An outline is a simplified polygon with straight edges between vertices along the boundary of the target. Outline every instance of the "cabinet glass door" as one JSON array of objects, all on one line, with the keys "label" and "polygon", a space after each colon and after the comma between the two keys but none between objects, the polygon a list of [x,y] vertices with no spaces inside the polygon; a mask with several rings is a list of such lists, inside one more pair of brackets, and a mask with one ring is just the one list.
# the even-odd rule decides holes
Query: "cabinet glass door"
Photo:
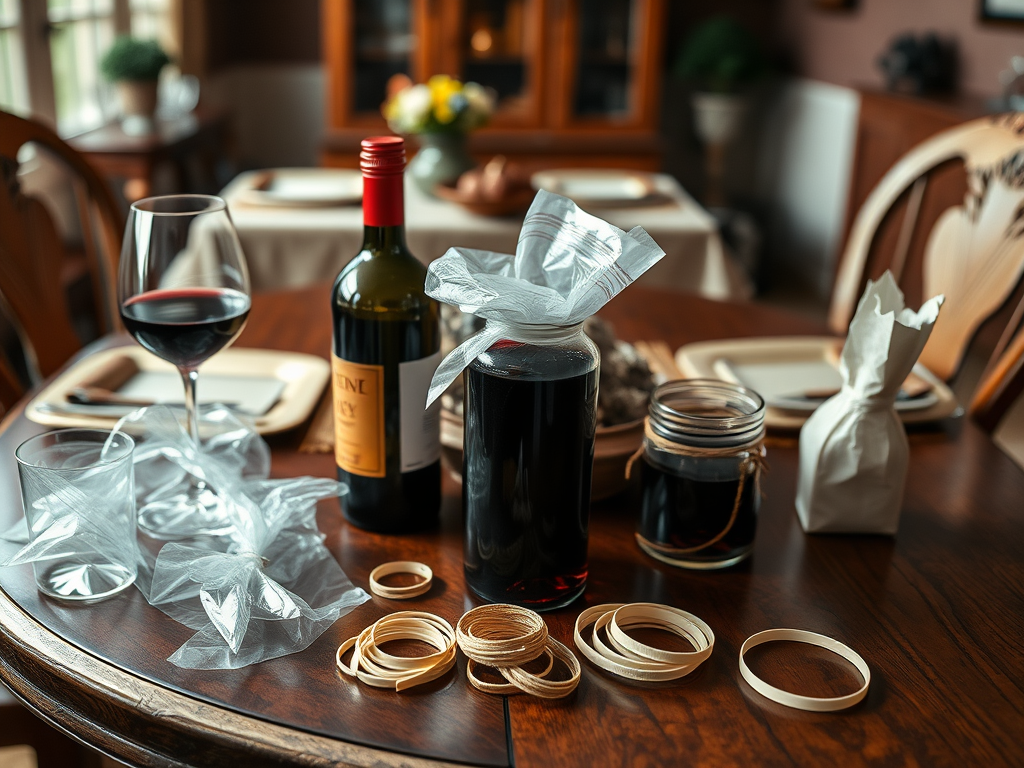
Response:
[{"label": "cabinet glass door", "polygon": [[510,123],[519,124],[539,121],[539,86],[542,52],[540,42],[543,32],[542,0],[463,0],[457,27],[460,31],[458,47],[458,60],[453,68],[464,81],[474,81],[497,92],[497,112],[492,124]]},{"label": "cabinet glass door", "polygon": [[631,87],[634,75],[634,52],[635,26],[632,0],[579,0],[575,86],[573,90],[572,113],[575,118],[609,117],[628,117],[631,111]]},{"label": "cabinet glass door", "polygon": [[416,40],[412,24],[411,0],[373,0],[373,2],[353,2],[352,57],[352,81],[350,109],[352,113],[378,113],[386,96],[388,79],[397,74],[409,74]]}]

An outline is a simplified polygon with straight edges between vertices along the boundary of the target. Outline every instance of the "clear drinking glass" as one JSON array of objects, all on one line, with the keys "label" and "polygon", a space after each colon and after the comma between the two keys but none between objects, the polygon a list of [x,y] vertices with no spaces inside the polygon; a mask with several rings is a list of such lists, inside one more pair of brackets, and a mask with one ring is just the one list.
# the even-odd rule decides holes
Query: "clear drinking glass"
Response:
[{"label": "clear drinking glass", "polygon": [[33,563],[38,589],[46,595],[61,600],[95,602],[117,594],[135,582],[137,573],[135,537],[136,533],[136,515],[133,476],[133,440],[124,433],[90,429],[65,429],[39,435],[24,442],[15,450],[30,541],[46,547],[46,556]]},{"label": "clear drinking glass", "polygon": [[[231,343],[243,329],[250,307],[250,284],[244,255],[223,199],[204,195],[175,195],[142,199],[131,206],[121,253],[118,292],[121,317],[127,330],[144,348],[176,366],[183,378],[188,431],[198,451],[200,444],[196,405],[196,390],[199,365]],[[155,538],[174,539],[222,533],[230,527],[215,493],[190,475],[186,483],[169,497],[148,504],[139,511],[139,526]]]}]

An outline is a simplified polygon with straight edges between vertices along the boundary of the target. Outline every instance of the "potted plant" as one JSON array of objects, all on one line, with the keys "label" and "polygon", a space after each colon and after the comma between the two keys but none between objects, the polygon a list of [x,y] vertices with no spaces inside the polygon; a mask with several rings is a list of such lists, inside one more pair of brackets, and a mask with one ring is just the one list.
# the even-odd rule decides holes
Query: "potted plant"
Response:
[{"label": "potted plant", "polygon": [[172,60],[155,40],[143,40],[126,35],[118,37],[101,61],[101,71],[106,78],[117,85],[125,118],[122,125],[127,133],[139,134],[151,132],[157,104],[157,83],[162,68]]},{"label": "potted plant", "polygon": [[725,146],[735,137],[741,125],[746,106],[745,91],[768,71],[768,66],[753,35],[744,27],[729,17],[722,16],[710,19],[693,30],[683,44],[674,66],[675,76],[692,83],[694,90],[691,96],[697,134],[707,147],[708,203],[714,205],[722,205],[721,179]]},{"label": "potted plant", "polygon": [[461,174],[476,166],[465,147],[468,132],[485,124],[493,113],[495,98],[493,91],[473,82],[463,83],[446,75],[435,75],[424,84],[416,84],[401,74],[389,83],[389,96],[381,111],[395,133],[418,136],[420,149],[408,166],[410,176],[425,193],[432,194],[436,185],[453,183]]}]

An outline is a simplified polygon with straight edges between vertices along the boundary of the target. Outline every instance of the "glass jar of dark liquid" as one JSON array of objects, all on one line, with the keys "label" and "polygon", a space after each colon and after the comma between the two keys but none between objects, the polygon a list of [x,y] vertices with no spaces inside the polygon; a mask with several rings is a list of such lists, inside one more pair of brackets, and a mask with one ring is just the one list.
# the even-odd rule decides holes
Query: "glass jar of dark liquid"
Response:
[{"label": "glass jar of dark liquid", "polygon": [[466,527],[464,563],[467,585],[483,599],[545,610],[564,606],[583,593],[586,584],[589,511],[597,406],[599,352],[580,326],[529,326],[517,329],[517,336],[530,342],[500,340],[466,368],[463,493]]},{"label": "glass jar of dark liquid", "polygon": [[765,403],[756,392],[727,382],[697,379],[667,382],[656,389],[650,403],[643,454],[643,496],[637,539],[639,546],[650,556],[672,565],[696,569],[726,568],[748,557],[753,548],[760,499],[759,474],[764,465],[763,446]]}]

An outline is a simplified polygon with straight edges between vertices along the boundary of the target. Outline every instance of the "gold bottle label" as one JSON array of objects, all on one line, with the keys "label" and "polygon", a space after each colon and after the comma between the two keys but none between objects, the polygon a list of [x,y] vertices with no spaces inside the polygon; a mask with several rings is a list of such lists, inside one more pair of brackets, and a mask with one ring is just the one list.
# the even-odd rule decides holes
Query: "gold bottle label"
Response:
[{"label": "gold bottle label", "polygon": [[384,367],[379,365],[366,365],[349,362],[332,354],[332,371],[336,462],[340,468],[350,473],[368,477],[385,478],[384,385]]}]

